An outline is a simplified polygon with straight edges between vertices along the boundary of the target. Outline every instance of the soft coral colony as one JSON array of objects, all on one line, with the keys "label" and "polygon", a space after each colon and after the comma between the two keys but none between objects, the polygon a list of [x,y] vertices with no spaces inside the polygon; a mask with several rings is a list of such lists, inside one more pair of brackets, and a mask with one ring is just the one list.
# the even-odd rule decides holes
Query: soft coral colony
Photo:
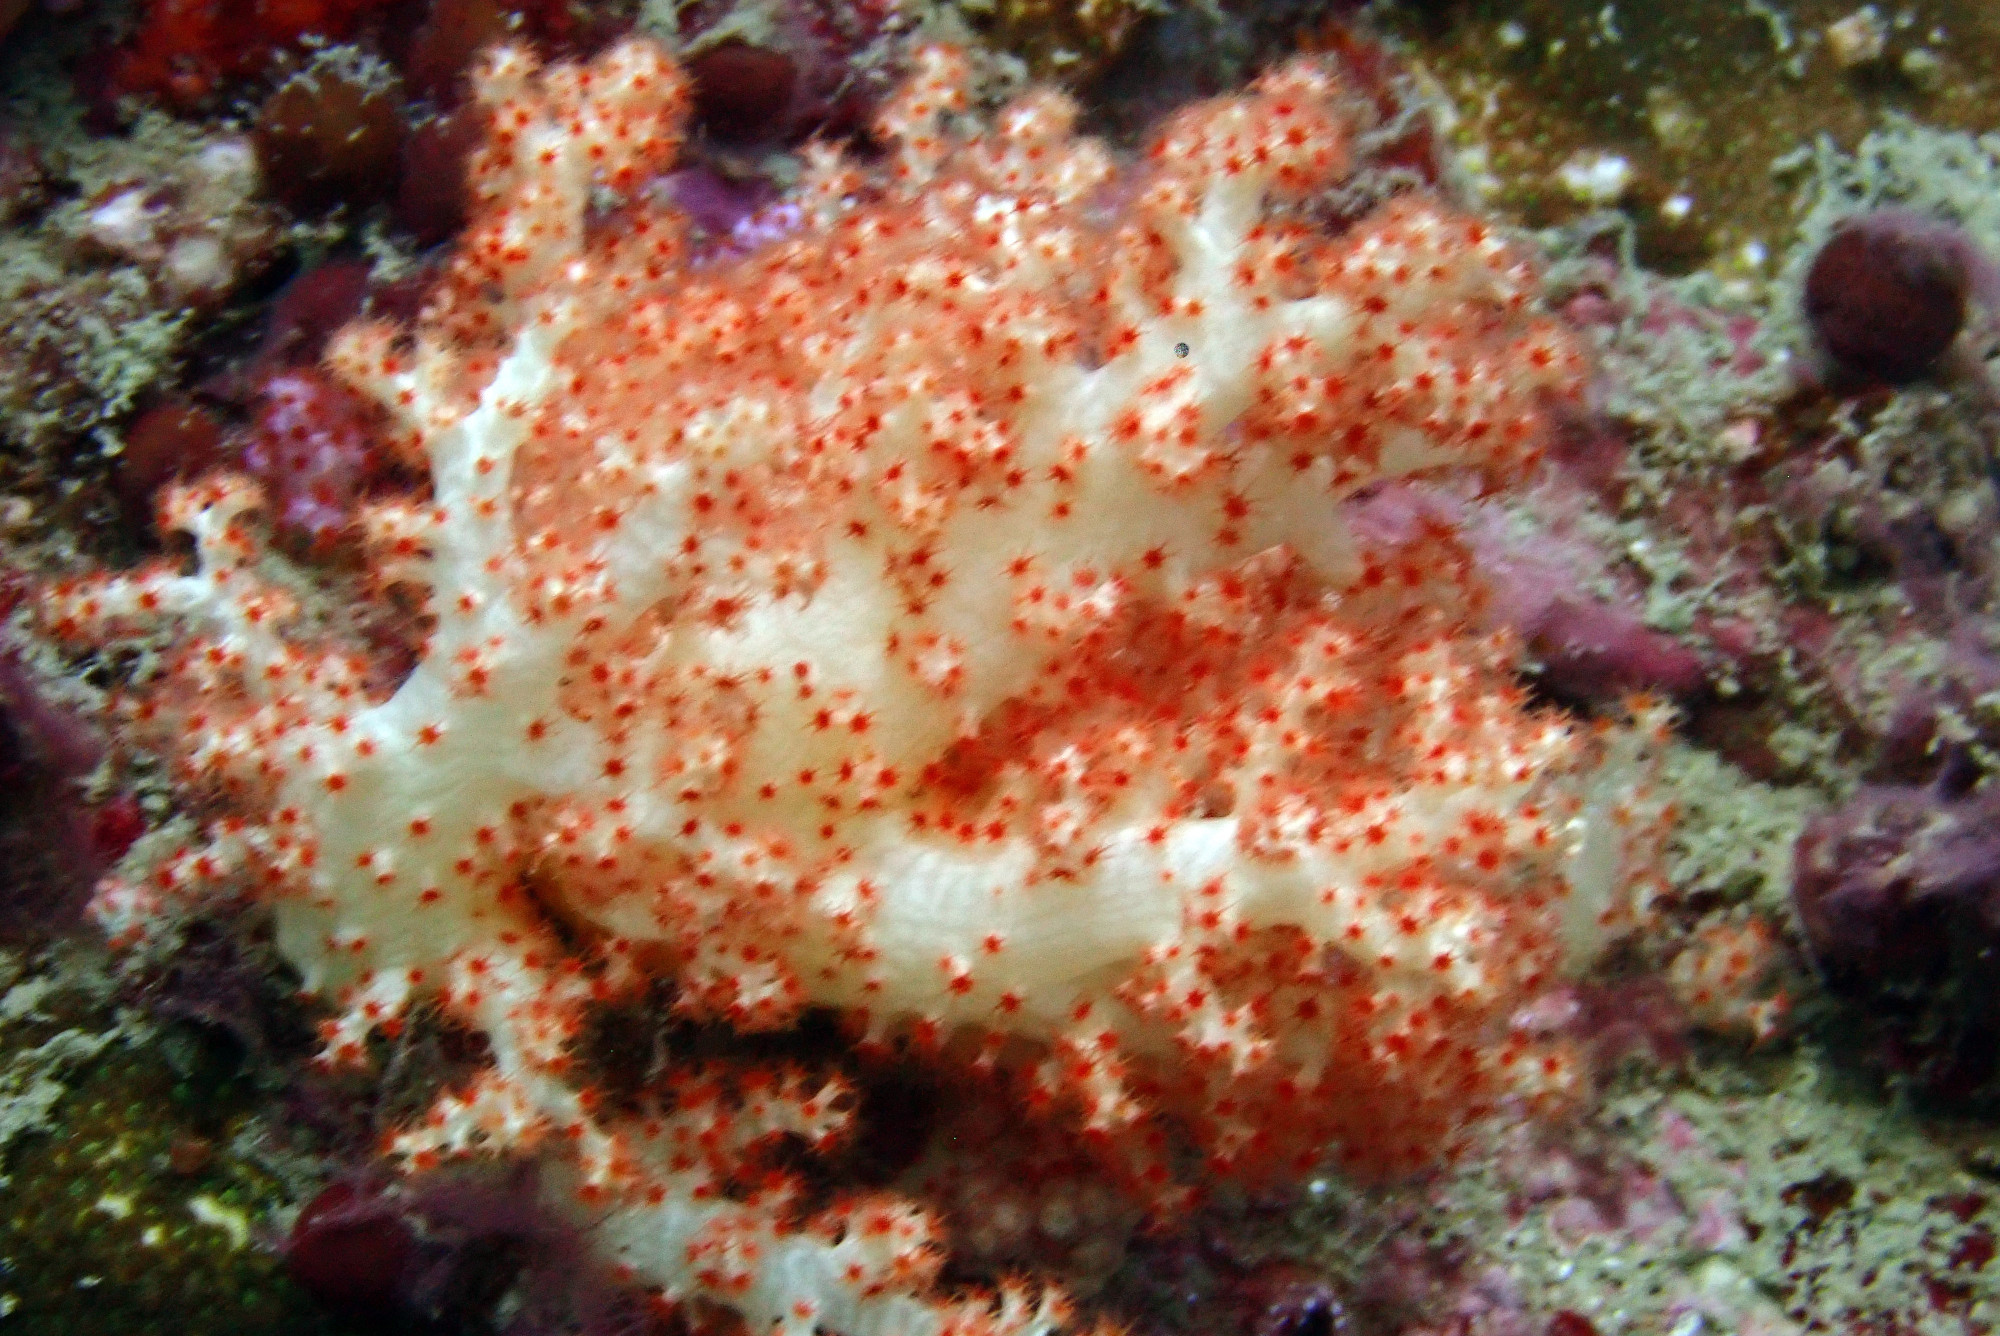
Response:
[{"label": "soft coral colony", "polygon": [[1464,551],[1439,527],[1376,550],[1345,535],[1341,499],[1400,476],[1455,471],[1498,487],[1520,479],[1585,370],[1561,331],[1532,312],[1533,276],[1481,223],[1417,201],[1391,204],[1336,236],[1287,219],[1347,171],[1338,86],[1302,63],[1168,122],[1142,167],[1121,177],[1055,94],[1032,93],[969,133],[961,59],[932,49],[882,121],[883,164],[816,151],[791,235],[733,263],[691,264],[675,217],[633,190],[675,159],[688,90],[660,50],[631,41],[588,63],[541,69],[517,49],[491,55],[477,82],[490,136],[472,166],[476,217],[416,329],[352,326],[331,354],[338,373],[382,405],[428,492],[373,506],[364,527],[379,596],[422,599],[426,639],[414,670],[385,697],[348,647],[314,641],[266,567],[255,488],[229,475],[173,491],[163,520],[194,538],[193,561],[68,583],[45,599],[46,624],[79,645],[172,629],[184,647],[129,709],[176,757],[185,790],[231,812],[191,846],[99,890],[100,917],[129,934],[215,884],[257,886],[308,989],[338,999],[327,1055],[353,1061],[422,1001],[484,1035],[491,1063],[391,1143],[414,1166],[475,1153],[529,1155],[636,1284],[798,1331],[1047,1330],[1062,1319],[1052,1294],[948,1295],[937,1284],[945,1238],[918,1205],[877,1193],[811,1208],[788,1179],[742,1173],[775,1136],[830,1147],[853,1119],[837,1081],[688,1082],[644,1109],[602,1096],[575,1050],[591,1009],[664,979],[688,1017],[759,1032],[832,1008],[863,1038],[969,1074],[1079,1145],[1134,1200],[1158,1211],[1199,1175],[1271,1182],[1331,1155],[1360,1173],[1393,1173],[1435,1158],[1496,1107],[1560,1104],[1577,1080],[1570,1053],[1506,1022],[1616,929],[1646,879],[1646,819],[1632,804],[1616,739],[1523,703],[1508,641],[1468,630],[1478,594]]}]

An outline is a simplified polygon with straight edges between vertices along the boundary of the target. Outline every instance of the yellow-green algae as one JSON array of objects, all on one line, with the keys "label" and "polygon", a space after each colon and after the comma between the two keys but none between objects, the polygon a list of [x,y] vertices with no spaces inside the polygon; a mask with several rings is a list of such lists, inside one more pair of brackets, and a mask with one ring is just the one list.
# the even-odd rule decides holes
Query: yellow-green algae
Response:
[{"label": "yellow-green algae", "polygon": [[168,1332],[183,1336],[336,1336],[345,1331],[290,1281],[270,1244],[291,1198],[284,1183],[252,1156],[257,1108],[269,1095],[244,1078],[233,1058],[195,1031],[164,1028],[119,1012],[100,964],[86,951],[65,951],[34,960],[0,959],[0,975],[10,983],[0,1006],[0,1331],[28,1336]]},{"label": "yellow-green algae", "polygon": [[1378,4],[1372,12],[1403,41],[1458,109],[1460,137],[1489,179],[1494,204],[1536,226],[1561,220],[1586,207],[1560,184],[1560,169],[1579,154],[1604,151],[1627,159],[1633,178],[1624,204],[1643,225],[1644,258],[1672,268],[1767,254],[1788,234],[1795,183],[1771,171],[1771,164],[1822,134],[1846,149],[1898,110],[1942,128],[1990,130],[2000,107],[2000,8],[1985,0],[1910,0],[1873,6],[1886,40],[1880,58],[1845,67],[1835,57],[1828,30],[1866,8],[1860,0],[1475,0],[1471,3]]}]

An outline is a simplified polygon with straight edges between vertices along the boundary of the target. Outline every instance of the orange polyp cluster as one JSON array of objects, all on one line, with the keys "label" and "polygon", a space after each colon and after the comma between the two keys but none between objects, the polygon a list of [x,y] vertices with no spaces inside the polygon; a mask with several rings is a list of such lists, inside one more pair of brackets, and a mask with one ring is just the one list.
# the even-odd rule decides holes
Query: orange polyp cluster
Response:
[{"label": "orange polyp cluster", "polygon": [[[171,492],[164,518],[195,537],[196,563],[68,585],[45,600],[50,630],[83,641],[173,626],[187,643],[134,718],[176,750],[183,779],[243,813],[139,881],[106,885],[99,912],[129,934],[199,885],[241,876],[273,902],[281,950],[342,1012],[325,1030],[328,1059],[352,1062],[420,1000],[489,1037],[493,1066],[391,1142],[409,1164],[501,1151],[542,1155],[616,1263],[676,1301],[700,1296],[788,1330],[1049,1331],[1062,1305],[1017,1288],[962,1302],[938,1296],[939,1227],[906,1203],[863,1197],[803,1222],[787,1180],[758,1159],[781,1132],[825,1148],[845,1133],[847,1100],[791,1077],[687,1083],[636,1111],[599,1093],[573,1048],[590,1009],[663,978],[683,1015],[749,1032],[783,1028],[813,1006],[843,1011],[868,1048],[963,1070],[1065,1152],[1047,1190],[1071,1194],[1086,1171],[1120,1187],[1131,1216],[1185,1199],[1173,1168],[1189,1142],[1215,1175],[1268,1183],[1330,1155],[1362,1174],[1400,1173],[1447,1153],[1493,1108],[1557,1104],[1577,1080],[1569,1055],[1508,1021],[1621,918],[1615,847],[1642,845],[1645,821],[1609,821],[1596,764],[1612,747],[1522,703],[1509,644],[1470,632],[1480,595],[1465,552],[1435,527],[1392,549],[1360,550],[1341,528],[1344,497],[1403,474],[1457,471],[1498,487],[1519,478],[1584,374],[1578,354],[1531,306],[1533,275],[1486,227],[1427,202],[1401,201],[1329,238],[1282,216],[1346,170],[1340,89],[1309,63],[1172,118],[1128,187],[1058,94],[1032,93],[967,138],[962,57],[933,50],[881,121],[889,162],[877,173],[814,150],[796,234],[732,263],[689,266],[677,217],[630,189],[671,162],[688,104],[683,79],[655,48],[630,42],[585,65],[540,70],[518,50],[493,54],[479,77],[490,140],[473,167],[475,215],[435,301],[414,330],[349,329],[330,362],[390,415],[404,460],[430,469],[431,495],[381,503],[365,519],[374,590],[425,617],[420,662],[391,693],[347,655],[310,647],[293,604],[261,575],[255,492],[230,479]],[[1571,886],[1579,835],[1610,825],[1594,886]]]}]

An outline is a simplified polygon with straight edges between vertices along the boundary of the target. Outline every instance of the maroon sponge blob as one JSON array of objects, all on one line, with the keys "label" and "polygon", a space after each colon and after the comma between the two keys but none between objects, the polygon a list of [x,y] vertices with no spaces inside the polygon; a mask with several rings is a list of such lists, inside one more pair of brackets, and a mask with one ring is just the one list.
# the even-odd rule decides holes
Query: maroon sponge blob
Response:
[{"label": "maroon sponge blob", "polygon": [[467,210],[466,163],[483,141],[487,125],[478,107],[463,107],[423,122],[412,131],[403,148],[400,179],[393,205],[394,221],[423,245],[434,245],[456,234],[464,225]]},{"label": "maroon sponge blob", "polygon": [[418,1248],[413,1233],[388,1202],[338,1181],[321,1192],[302,1211],[285,1245],[287,1268],[293,1279],[330,1310],[351,1315],[378,1315],[394,1309],[402,1291],[402,1283]]},{"label": "maroon sponge blob", "polygon": [[174,396],[145,410],[126,427],[114,485],[129,514],[136,518],[148,517],[153,496],[162,484],[176,477],[193,477],[220,462],[224,428],[213,412],[190,400]]},{"label": "maroon sponge blob", "polygon": [[1842,372],[1864,380],[1904,385],[1930,372],[1954,341],[1964,324],[1975,277],[1971,243],[1956,229],[1905,211],[1884,209],[1846,220],[1821,247],[1807,272],[1803,309],[1821,346]]},{"label": "maroon sponge blob", "polygon": [[295,209],[314,211],[342,203],[364,205],[385,196],[394,186],[405,129],[401,108],[402,94],[392,81],[374,84],[338,71],[318,68],[296,76],[266,98],[251,133],[260,165],[273,195]]},{"label": "maroon sponge blob", "polygon": [[789,56],[780,52],[731,40],[705,51],[691,60],[687,68],[694,87],[695,123],[717,138],[728,142],[747,142],[772,137],[784,130],[797,82],[797,68]]},{"label": "maroon sponge blob", "polygon": [[332,335],[361,313],[367,299],[371,265],[358,258],[338,258],[322,262],[294,277],[271,304],[265,326],[265,335],[256,357],[255,370],[259,375],[291,367],[316,365]]},{"label": "maroon sponge blob", "polygon": [[401,64],[415,92],[445,108],[457,105],[467,90],[465,74],[480,50],[507,40],[510,33],[506,7],[497,0],[434,0],[429,15],[417,31]]}]

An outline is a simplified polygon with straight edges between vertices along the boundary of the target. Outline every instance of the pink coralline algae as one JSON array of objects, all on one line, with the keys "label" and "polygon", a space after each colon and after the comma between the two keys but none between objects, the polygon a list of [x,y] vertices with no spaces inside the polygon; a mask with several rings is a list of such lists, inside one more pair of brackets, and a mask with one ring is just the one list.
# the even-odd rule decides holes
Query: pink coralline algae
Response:
[{"label": "pink coralline algae", "polygon": [[2000,803],[1988,790],[1956,795],[1946,786],[1873,787],[1812,822],[1800,841],[1794,891],[1800,916],[1819,966],[1838,983],[1860,985],[1936,978],[1952,962],[1952,939],[1970,930],[1985,939],[2000,928],[2000,836],[1995,832]]},{"label": "pink coralline algae", "polygon": [[1908,1075],[1928,1094],[1962,1098],[1990,1090],[1995,1073],[1994,1046],[2000,1039],[2000,968],[1994,964],[2000,925],[2000,799],[1991,788],[1964,792],[1962,776],[1951,766],[1928,786],[1872,786],[1809,824],[1797,844],[1793,899],[1815,964],[1831,991],[1856,1003],[1880,1043],[1873,1060]]},{"label": "pink coralline algae", "polygon": [[275,374],[264,382],[253,435],[243,452],[243,467],[268,486],[279,530],[300,537],[308,546],[324,550],[351,533],[356,520],[355,509],[365,487],[380,468],[380,454],[373,442],[366,405],[348,390],[310,369],[295,369]]},{"label": "pink coralline algae", "polygon": [[[1574,706],[1616,709],[1636,692],[1685,699],[1704,688],[1713,668],[1700,654],[1645,623],[1639,597],[1629,590],[1608,596],[1595,587],[1610,584],[1605,557],[1586,543],[1522,524],[1444,488],[1405,484],[1381,488],[1349,507],[1349,519],[1361,533],[1383,538],[1408,533],[1423,522],[1442,523],[1459,533],[1473,553],[1490,597],[1481,614],[1486,624],[1518,635],[1536,662],[1538,680],[1548,693]],[[1552,511],[1565,507],[1547,505],[1558,482],[1547,482],[1535,499]]]}]

